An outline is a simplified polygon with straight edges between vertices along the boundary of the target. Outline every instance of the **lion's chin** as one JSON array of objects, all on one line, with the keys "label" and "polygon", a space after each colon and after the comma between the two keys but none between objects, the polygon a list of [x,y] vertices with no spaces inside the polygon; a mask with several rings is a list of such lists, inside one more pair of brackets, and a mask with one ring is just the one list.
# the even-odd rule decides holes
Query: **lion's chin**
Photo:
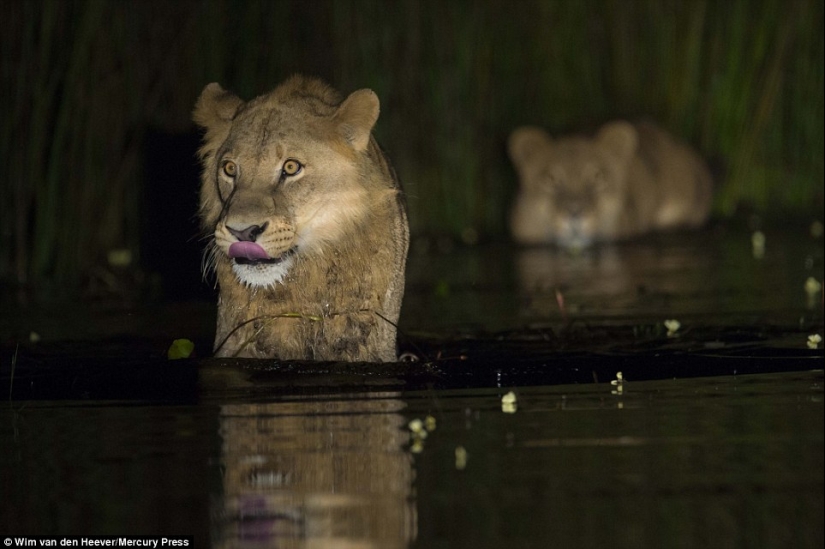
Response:
[{"label": "lion's chin", "polygon": [[277,284],[281,283],[294,263],[294,256],[290,254],[283,256],[278,262],[268,261],[246,261],[240,262],[233,260],[232,265],[233,271],[239,281],[243,284],[253,288],[258,288],[262,287],[266,288],[273,287]]}]

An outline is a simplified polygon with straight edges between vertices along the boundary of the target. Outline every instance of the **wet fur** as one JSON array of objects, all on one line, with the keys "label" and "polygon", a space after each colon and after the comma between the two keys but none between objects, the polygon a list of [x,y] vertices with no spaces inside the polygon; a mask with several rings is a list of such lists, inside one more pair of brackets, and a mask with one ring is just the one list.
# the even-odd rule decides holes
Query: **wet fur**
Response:
[{"label": "wet fur", "polygon": [[[319,80],[296,75],[271,92],[246,103],[216,84],[207,85],[198,101],[192,118],[206,131],[200,153],[203,169],[199,211],[204,231],[212,235],[205,264],[215,270],[220,290],[215,344],[217,356],[360,361],[396,361],[396,328],[404,287],[404,273],[409,237],[406,213],[399,184],[388,160],[370,134],[378,116],[378,98],[369,90],[358,90],[342,101],[338,93]],[[228,247],[237,240],[228,229],[265,224],[267,229],[256,240],[271,257],[284,257],[279,265],[241,266],[227,255]],[[305,165],[297,177],[278,180],[284,162],[293,157]],[[232,159],[238,166],[238,178],[229,181],[221,171],[224,159]]]}]

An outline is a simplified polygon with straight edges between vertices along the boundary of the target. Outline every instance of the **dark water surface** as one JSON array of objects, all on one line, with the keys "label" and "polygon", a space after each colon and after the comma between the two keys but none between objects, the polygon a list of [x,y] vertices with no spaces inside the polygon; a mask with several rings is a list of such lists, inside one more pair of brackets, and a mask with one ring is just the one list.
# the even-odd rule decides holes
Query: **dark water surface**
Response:
[{"label": "dark water surface", "polygon": [[[716,227],[696,234],[663,236],[578,254],[495,245],[462,248],[439,242],[413,249],[401,326],[401,348],[418,361],[379,366],[208,359],[215,316],[213,303],[140,304],[130,301],[64,306],[5,307],[0,318],[0,392],[7,403],[0,407],[0,535],[192,535],[198,547],[302,548],[465,547],[822,547],[824,514],[823,344],[808,345],[809,336],[823,334],[822,290],[810,285],[823,279],[823,242],[804,228],[765,230],[765,256],[755,258],[750,231]],[[196,341],[196,359],[167,361],[165,349],[178,337]],[[680,329],[668,333],[664,320],[679,320]]]},{"label": "dark water surface", "polygon": [[[212,394],[196,405],[127,405],[123,403],[34,402],[2,408],[0,480],[3,488],[2,534],[194,534],[200,547],[492,547],[822,547],[823,539],[823,371],[807,372],[624,383],[621,394],[610,384],[516,388],[516,411],[504,413],[501,400],[505,390],[487,389],[278,397],[254,402]],[[410,421],[434,419],[424,439],[410,430]]]}]

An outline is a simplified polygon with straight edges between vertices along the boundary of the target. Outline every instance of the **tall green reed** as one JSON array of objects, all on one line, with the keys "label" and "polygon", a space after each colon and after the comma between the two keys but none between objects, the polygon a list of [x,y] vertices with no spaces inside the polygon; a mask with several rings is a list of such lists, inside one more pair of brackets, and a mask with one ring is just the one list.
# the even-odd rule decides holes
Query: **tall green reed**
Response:
[{"label": "tall green reed", "polygon": [[317,0],[312,2],[211,0],[182,2],[15,0],[0,6],[8,30],[2,35],[0,102],[4,123],[0,128],[0,280],[73,285],[102,263],[111,248],[139,249],[142,181],[143,141],[150,126],[169,132],[190,131],[189,112],[203,85],[216,80],[246,98],[265,92],[294,71],[320,75],[344,92],[371,86],[382,100],[382,113],[375,132],[393,160],[406,187],[414,234],[502,236],[516,178],[503,149],[508,133],[519,124],[538,124],[555,133],[591,128],[614,116],[649,116],[727,166],[718,187],[716,214],[731,215],[744,204],[768,215],[821,211],[823,200],[823,4],[816,0],[713,1],[688,0],[519,1],[469,1],[401,0],[390,5],[370,0]]}]

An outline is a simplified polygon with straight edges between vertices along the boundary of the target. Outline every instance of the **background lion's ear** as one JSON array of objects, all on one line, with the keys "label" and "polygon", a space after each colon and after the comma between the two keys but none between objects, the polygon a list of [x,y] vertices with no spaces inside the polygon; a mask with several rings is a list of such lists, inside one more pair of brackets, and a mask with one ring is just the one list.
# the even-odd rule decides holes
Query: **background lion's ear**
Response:
[{"label": "background lion's ear", "polygon": [[551,141],[551,137],[541,128],[530,126],[527,126],[518,128],[512,132],[508,140],[507,146],[509,155],[518,170],[521,170],[542,147]]},{"label": "background lion's ear", "polygon": [[629,158],[636,152],[638,145],[638,133],[635,127],[628,122],[619,120],[605,124],[599,131],[596,138],[599,143],[614,154],[623,159]]},{"label": "background lion's ear", "polygon": [[378,97],[372,90],[362,89],[354,92],[341,104],[334,116],[334,121],[337,130],[351,145],[356,151],[363,151],[369,143],[371,131],[379,116],[380,106]]},{"label": "background lion's ear", "polygon": [[217,83],[212,82],[205,87],[196,103],[193,113],[193,119],[196,124],[203,128],[207,129],[223,125],[234,117],[238,109],[244,102],[235,95],[225,90]]}]

